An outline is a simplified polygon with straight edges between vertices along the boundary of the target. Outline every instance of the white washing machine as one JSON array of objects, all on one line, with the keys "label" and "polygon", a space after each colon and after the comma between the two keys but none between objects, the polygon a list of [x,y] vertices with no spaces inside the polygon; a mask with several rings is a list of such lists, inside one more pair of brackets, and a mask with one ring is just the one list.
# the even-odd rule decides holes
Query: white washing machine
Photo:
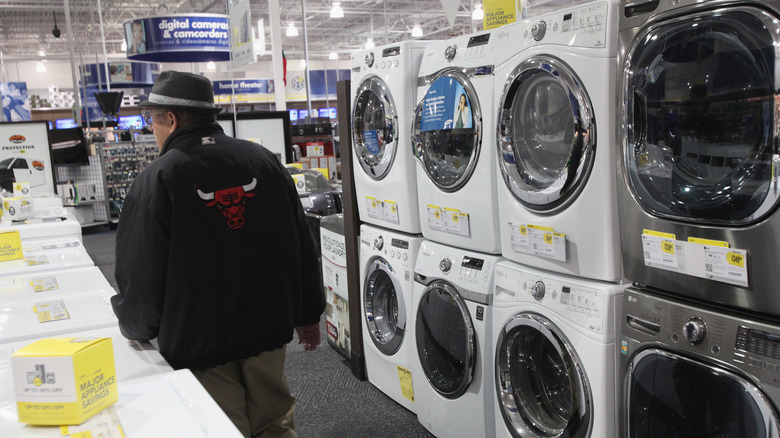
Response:
[{"label": "white washing machine", "polygon": [[497,187],[502,240],[501,253],[507,258],[532,267],[599,280],[617,282],[622,280],[621,259],[617,204],[616,149],[614,137],[616,113],[616,91],[617,1],[612,0],[589,3],[503,27],[494,31],[497,55],[496,82],[497,118],[496,141],[499,169]]},{"label": "white washing machine", "polygon": [[0,303],[13,302],[21,299],[60,296],[64,296],[74,293],[99,290],[113,291],[112,287],[99,268],[94,266],[83,268],[31,273],[20,275],[0,276]]},{"label": "white washing machine", "polygon": [[495,432],[493,417],[492,388],[493,350],[490,336],[493,271],[501,257],[451,247],[425,240],[421,245],[415,269],[414,301],[413,312],[415,316],[414,331],[416,350],[412,371],[416,399],[418,420],[425,428],[438,437],[454,438],[493,437]]},{"label": "white washing machine", "polygon": [[417,160],[416,173],[421,230],[425,238],[445,244],[496,255],[500,249],[495,177],[497,171],[493,145],[496,137],[492,134],[494,125],[494,44],[492,32],[486,32],[434,43],[427,47],[420,68],[417,97],[418,103],[412,125],[412,141]]},{"label": "white washing machine", "polygon": [[493,311],[492,337],[495,341],[495,369],[492,395],[495,415],[496,437],[582,437],[605,438],[618,437],[618,392],[620,377],[616,371],[617,361],[616,335],[625,286],[604,282],[598,282],[528,268],[506,260],[496,266]]},{"label": "white washing machine", "polygon": [[[65,215],[58,215],[49,217],[29,219],[23,222],[0,222],[0,231],[19,231],[21,239],[29,241],[40,241],[52,238],[57,238],[72,237],[82,243],[82,229],[81,225],[74,217]],[[33,198],[34,202],[38,198]]]},{"label": "white washing machine", "polygon": [[395,232],[363,224],[360,230],[360,280],[364,354],[368,379],[371,383],[406,409],[415,412],[415,399],[412,384],[411,374],[414,343],[409,334],[412,317],[412,298],[414,266],[422,237]]},{"label": "white washing machine", "polygon": [[412,234],[420,234],[414,164],[409,135],[411,115],[416,104],[417,76],[423,53],[430,41],[407,41],[354,53],[351,58],[353,100],[352,105],[352,129],[354,173],[358,210],[361,221]]}]

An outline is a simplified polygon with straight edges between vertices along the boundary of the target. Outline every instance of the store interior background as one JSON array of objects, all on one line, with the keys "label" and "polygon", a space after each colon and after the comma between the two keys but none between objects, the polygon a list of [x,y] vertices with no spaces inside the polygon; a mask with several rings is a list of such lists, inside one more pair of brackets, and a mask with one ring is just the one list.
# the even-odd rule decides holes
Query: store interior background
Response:
[{"label": "store interior background", "polygon": [[[350,54],[373,43],[377,46],[412,39],[445,39],[482,30],[482,20],[477,18],[483,4],[474,0],[349,0],[338,2],[327,0],[275,0],[251,2],[251,17],[257,62],[230,70],[228,62],[202,63],[162,63],[162,70],[175,70],[202,73],[211,80],[250,79],[273,79],[272,37],[278,36],[287,61],[287,77],[317,70],[337,71],[350,69]],[[22,0],[0,3],[0,82],[27,82],[28,94],[47,97],[49,86],[54,85],[61,92],[72,92],[74,87],[72,63],[76,66],[98,63],[128,61],[122,46],[125,39],[123,23],[134,19],[171,14],[226,14],[226,2],[208,0],[145,1],[131,2],[123,0]],[[70,108],[32,108],[32,120],[54,120],[70,116]],[[272,95],[270,101],[244,104],[236,111],[273,110],[277,108]],[[311,100],[311,108],[335,107],[336,89],[330,90],[326,99]],[[307,99],[286,100],[286,109],[308,109]],[[120,115],[138,114],[135,107],[122,107]],[[331,18],[334,7],[342,8],[343,18]],[[125,94],[140,94],[145,90],[126,89]],[[275,34],[273,20],[278,17],[279,33]],[[288,36],[290,26],[297,30],[298,36]],[[58,38],[53,35],[55,26],[61,32]],[[262,18],[263,30],[258,31]],[[66,6],[70,13],[66,18]]]}]

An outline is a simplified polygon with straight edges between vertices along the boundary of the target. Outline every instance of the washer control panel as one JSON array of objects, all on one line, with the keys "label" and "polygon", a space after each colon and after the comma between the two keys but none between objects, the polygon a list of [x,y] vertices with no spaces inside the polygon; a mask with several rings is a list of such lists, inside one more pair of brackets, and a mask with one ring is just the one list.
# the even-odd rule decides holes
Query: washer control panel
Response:
[{"label": "washer control panel", "polygon": [[416,261],[415,272],[420,275],[430,280],[438,278],[445,279],[458,287],[484,295],[491,295],[493,288],[494,268],[501,257],[471,252],[443,245],[430,241],[426,241],[421,244],[419,254]]},{"label": "washer control panel", "polygon": [[608,3],[600,3],[584,7],[546,15],[529,20],[529,24],[524,31],[523,38],[532,43],[561,44],[583,47],[605,47],[607,35]]},{"label": "washer control panel", "polygon": [[495,287],[494,302],[537,303],[580,326],[600,334],[604,332],[610,308],[608,300],[609,294],[607,290],[588,286],[579,282],[564,277],[540,275],[533,272],[521,270],[516,266],[500,263],[495,270]]}]

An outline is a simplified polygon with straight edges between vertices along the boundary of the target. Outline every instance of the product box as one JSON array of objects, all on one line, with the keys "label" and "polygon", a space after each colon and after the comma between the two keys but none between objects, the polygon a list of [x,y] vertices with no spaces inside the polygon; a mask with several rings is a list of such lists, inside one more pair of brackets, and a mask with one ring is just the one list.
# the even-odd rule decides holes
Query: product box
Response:
[{"label": "product box", "polygon": [[306,149],[307,150],[306,157],[322,157],[324,154],[324,142],[306,142]]},{"label": "product box", "polygon": [[30,182],[13,182],[13,193],[14,197],[25,197],[30,195]]},{"label": "product box", "polygon": [[2,206],[3,210],[3,220],[25,220],[35,216],[33,205],[31,198],[25,197],[11,197],[7,198],[4,198]]},{"label": "product box", "polygon": [[78,187],[74,184],[57,184],[57,192],[65,205],[77,204],[79,201]]},{"label": "product box", "polygon": [[45,338],[32,343],[14,352],[11,357],[11,364],[19,421],[34,425],[69,425],[80,424],[117,401],[118,397],[112,342],[112,338]]}]

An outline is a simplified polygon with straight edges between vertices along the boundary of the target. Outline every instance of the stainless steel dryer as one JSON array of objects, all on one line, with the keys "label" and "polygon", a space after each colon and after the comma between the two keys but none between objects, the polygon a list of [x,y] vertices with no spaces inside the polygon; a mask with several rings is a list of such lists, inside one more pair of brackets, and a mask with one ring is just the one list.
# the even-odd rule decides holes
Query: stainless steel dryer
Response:
[{"label": "stainless steel dryer", "polygon": [[780,277],[776,262],[780,257],[780,214],[776,213],[780,197],[780,119],[780,15],[777,2],[764,1],[684,0],[670,2],[621,0],[619,23],[620,115],[617,132],[621,152],[618,191],[624,276],[631,281],[692,298],[780,316],[780,297],[776,292]]},{"label": "stainless steel dryer", "polygon": [[778,407],[780,400],[780,323],[768,322],[684,300],[666,297],[630,287],[624,295],[619,360],[625,373],[623,397],[622,431],[617,435],[630,438],[647,437],[750,437],[775,438],[780,437]]}]

